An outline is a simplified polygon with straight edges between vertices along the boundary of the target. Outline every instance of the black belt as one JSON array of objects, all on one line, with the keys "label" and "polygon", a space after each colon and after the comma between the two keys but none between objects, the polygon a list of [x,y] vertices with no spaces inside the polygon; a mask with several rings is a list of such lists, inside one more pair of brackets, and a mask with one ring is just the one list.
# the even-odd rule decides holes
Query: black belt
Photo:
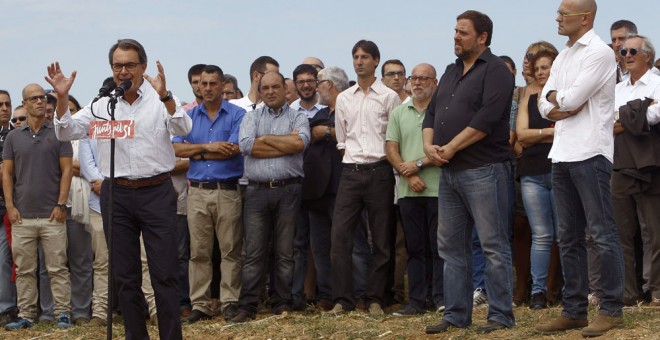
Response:
[{"label": "black belt", "polygon": [[151,177],[147,178],[131,179],[125,178],[119,177],[121,178],[115,178],[115,184],[126,187],[133,188],[138,188],[155,186],[160,184],[169,179],[171,175],[167,172]]},{"label": "black belt", "polygon": [[215,190],[219,189],[224,190],[237,190],[238,186],[238,179],[231,179],[222,181],[202,182],[190,180],[190,186],[192,187],[209,190]]},{"label": "black belt", "polygon": [[368,163],[342,163],[343,167],[354,171],[359,171],[372,170],[381,167],[385,166],[389,166],[389,162],[386,160],[380,160],[380,161]]},{"label": "black belt", "polygon": [[248,185],[249,187],[258,188],[279,188],[292,184],[302,183],[302,178],[298,177],[294,178],[282,180],[276,180],[268,182],[260,182],[250,181]]}]

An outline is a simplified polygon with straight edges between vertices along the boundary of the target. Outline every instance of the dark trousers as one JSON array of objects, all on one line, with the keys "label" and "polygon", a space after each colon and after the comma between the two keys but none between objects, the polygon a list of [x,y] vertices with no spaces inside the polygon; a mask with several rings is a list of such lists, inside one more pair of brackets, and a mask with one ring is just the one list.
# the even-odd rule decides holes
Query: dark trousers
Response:
[{"label": "dark trousers", "polygon": [[[142,234],[146,251],[151,281],[155,293],[160,339],[182,339],[181,324],[179,314],[179,303],[178,248],[176,224],[176,203],[177,197],[170,179],[157,185],[140,188],[129,188],[114,184],[112,240],[112,257],[113,279],[118,293],[119,307],[123,315],[126,339],[149,339],[146,324],[144,308],[144,296],[141,289],[142,277],[140,254],[140,235]],[[110,182],[105,180],[102,187],[101,204],[106,241],[108,238],[109,199],[108,195]]]},{"label": "dark trousers", "polygon": [[393,172],[390,166],[385,165],[371,169],[361,170],[345,167],[342,171],[340,183],[337,195],[331,233],[332,241],[331,257],[333,296],[335,303],[340,303],[345,309],[350,310],[355,308],[355,302],[352,275],[353,270],[351,257],[356,226],[363,209],[367,211],[372,243],[372,261],[365,290],[365,298],[370,302],[378,302],[382,307],[387,283],[390,255],[390,243],[391,235],[389,219],[393,200],[394,180]]}]

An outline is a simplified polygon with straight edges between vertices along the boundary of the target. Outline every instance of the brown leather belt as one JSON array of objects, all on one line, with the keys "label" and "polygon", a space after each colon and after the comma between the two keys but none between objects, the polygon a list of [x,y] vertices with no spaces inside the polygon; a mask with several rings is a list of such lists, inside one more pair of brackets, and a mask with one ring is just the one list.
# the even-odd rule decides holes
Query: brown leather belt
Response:
[{"label": "brown leather belt", "polygon": [[121,178],[115,178],[115,184],[126,187],[133,188],[139,188],[155,186],[160,184],[167,180],[172,176],[168,171],[167,173],[163,173],[152,177],[146,178],[135,179]]},{"label": "brown leather belt", "polygon": [[223,181],[202,182],[190,180],[190,186],[192,187],[209,190],[215,190],[219,189],[224,190],[234,190],[234,191],[238,189],[238,179],[235,178],[227,180]]},{"label": "brown leather belt", "polygon": [[276,180],[268,182],[258,182],[250,181],[248,185],[248,187],[259,188],[280,188],[289,185],[289,184],[302,183],[302,178],[297,177],[299,178],[293,178],[282,180]]}]

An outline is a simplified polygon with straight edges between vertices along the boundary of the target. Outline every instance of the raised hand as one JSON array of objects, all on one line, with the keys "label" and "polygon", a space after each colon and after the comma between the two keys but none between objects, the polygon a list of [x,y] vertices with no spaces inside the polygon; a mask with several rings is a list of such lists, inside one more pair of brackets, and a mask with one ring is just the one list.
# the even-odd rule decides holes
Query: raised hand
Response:
[{"label": "raised hand", "polygon": [[47,82],[53,87],[53,89],[58,96],[68,96],[68,93],[75,79],[77,72],[75,70],[71,73],[70,77],[66,77],[63,73],[59,64],[60,63],[56,61],[47,67],[48,75],[44,77]]},{"label": "raised hand", "polygon": [[146,72],[143,76],[152,86],[157,93],[158,93],[160,97],[165,97],[167,94],[166,80],[163,67],[160,62],[161,61],[156,61],[157,68],[159,73],[153,78],[149,76]]}]

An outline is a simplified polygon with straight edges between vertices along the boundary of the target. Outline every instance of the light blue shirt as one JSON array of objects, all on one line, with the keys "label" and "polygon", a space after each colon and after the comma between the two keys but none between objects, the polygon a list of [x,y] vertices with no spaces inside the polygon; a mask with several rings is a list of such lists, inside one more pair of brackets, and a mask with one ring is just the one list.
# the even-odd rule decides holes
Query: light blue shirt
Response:
[{"label": "light blue shirt", "polygon": [[[98,149],[96,140],[90,140],[86,138],[79,141],[78,150],[78,156],[80,164],[80,168],[81,176],[91,184],[92,181],[98,179],[103,180],[104,177],[98,167],[99,162],[98,159]],[[89,201],[89,208],[97,213],[101,213],[100,206],[100,196],[96,194],[93,190],[90,190]]]}]

